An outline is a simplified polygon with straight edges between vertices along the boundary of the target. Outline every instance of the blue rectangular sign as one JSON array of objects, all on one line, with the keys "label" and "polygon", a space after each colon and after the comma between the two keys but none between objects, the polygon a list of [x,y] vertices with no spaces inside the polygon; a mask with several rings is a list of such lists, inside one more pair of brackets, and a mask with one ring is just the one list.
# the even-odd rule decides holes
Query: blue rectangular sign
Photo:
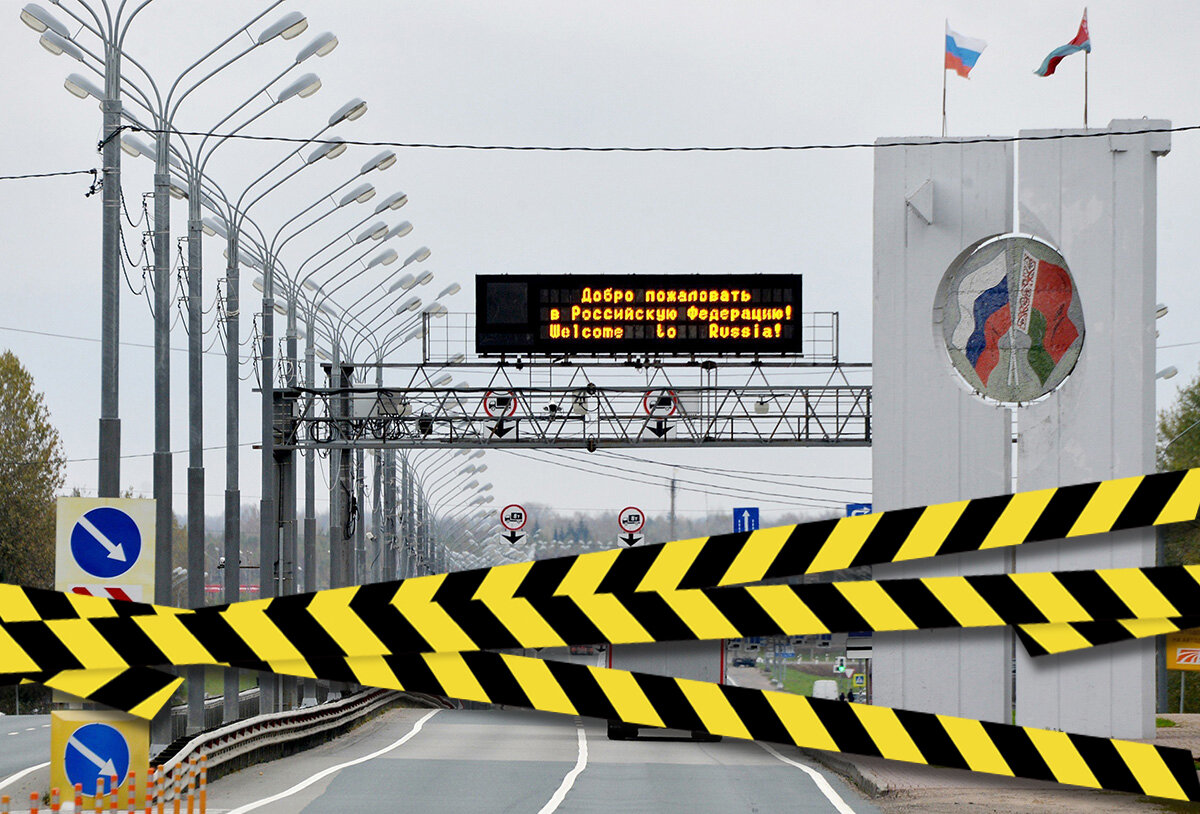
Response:
[{"label": "blue rectangular sign", "polygon": [[736,533],[754,531],[759,529],[759,507],[743,507],[733,509],[733,531]]},{"label": "blue rectangular sign", "polygon": [[846,504],[846,517],[865,515],[872,513],[872,503],[852,503],[850,504]]}]

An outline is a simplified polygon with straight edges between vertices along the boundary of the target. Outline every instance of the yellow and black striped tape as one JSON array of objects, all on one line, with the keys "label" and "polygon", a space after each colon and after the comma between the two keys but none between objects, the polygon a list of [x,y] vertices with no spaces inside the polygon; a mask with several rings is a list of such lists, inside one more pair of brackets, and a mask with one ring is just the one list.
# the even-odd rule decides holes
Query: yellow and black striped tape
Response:
[{"label": "yellow and black striped tape", "polygon": [[504,584],[491,593],[485,580],[469,598],[442,598],[437,578],[345,588],[179,613],[160,613],[152,606],[127,606],[107,600],[73,603],[74,619],[60,606],[49,620],[36,610],[59,593],[28,591],[24,618],[11,606],[0,617],[0,664],[10,665],[10,672],[57,672],[67,670],[108,670],[134,666],[238,663],[275,671],[282,662],[310,662],[327,658],[382,656],[416,652],[461,652],[492,649],[553,647],[602,643],[617,644],[860,631],[894,631],[951,627],[1036,626],[1025,632],[1044,646],[1053,641],[1045,626],[1077,623],[1147,620],[1200,615],[1200,565],[1087,571],[1017,573],[813,584],[785,584],[537,598],[514,597]]},{"label": "yellow and black striped tape", "polygon": [[[799,586],[737,586],[768,579],[1195,519],[1200,505],[1200,472],[1190,470],[693,540],[204,609],[194,612],[0,586],[0,658],[11,678],[34,677],[72,692],[145,712],[168,697],[178,680],[145,668],[154,664],[219,664],[419,690],[549,709],[599,715],[647,725],[664,724],[737,736],[767,738],[762,710],[792,703],[772,698],[742,707],[727,698],[730,688],[595,669],[595,680],[624,694],[605,693],[607,707],[575,688],[547,680],[544,662],[468,652],[477,648],[727,637],[747,635],[1014,623],[1025,626],[1027,639],[1048,652],[1107,624],[1132,634],[1198,611],[1196,574],[1186,569],[1133,569]],[[831,740],[834,749],[908,759],[1186,799],[1198,799],[1172,768],[1121,742],[1072,736],[865,706],[853,714],[873,722],[868,745]],[[629,684],[675,682],[687,698],[726,699],[681,718],[664,697],[643,690],[637,714],[615,703],[635,698]],[[1034,755],[1053,740],[1039,767],[1021,763],[1029,747],[1009,729],[1035,741]],[[420,670],[402,679],[394,668],[402,663],[410,674],[419,665],[443,665],[432,684]],[[954,727],[953,752],[937,751],[946,736],[929,723]],[[839,714],[802,698],[808,717]]]}]

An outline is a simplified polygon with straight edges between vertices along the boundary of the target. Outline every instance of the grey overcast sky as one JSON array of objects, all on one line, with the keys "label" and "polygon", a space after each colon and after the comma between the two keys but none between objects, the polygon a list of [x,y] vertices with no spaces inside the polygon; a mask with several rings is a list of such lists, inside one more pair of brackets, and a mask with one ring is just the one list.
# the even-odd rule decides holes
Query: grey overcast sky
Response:
[{"label": "grey overcast sky", "polygon": [[[311,37],[329,29],[340,38],[337,50],[298,69],[317,72],[325,84],[315,96],[283,103],[250,128],[253,133],[307,137],[341,104],[358,95],[371,105],[366,116],[338,131],[346,138],[402,142],[619,146],[743,145],[870,142],[878,137],[939,134],[944,24],[989,44],[969,80],[948,75],[950,135],[1013,135],[1020,129],[1082,126],[1084,57],[1071,56],[1050,79],[1031,73],[1049,51],[1073,38],[1084,6],[1075,0],[821,3],[780,0],[678,2],[518,0],[502,3],[357,0],[286,2],[263,20],[296,8],[309,16],[310,28],[296,40],[270,43],[207,83],[184,103],[174,123],[182,130],[206,130],[288,64]],[[416,227],[397,249],[432,248],[433,290],[458,281],[465,289],[451,310],[467,311],[475,273],[624,272],[803,272],[806,310],[840,312],[842,359],[870,361],[872,156],[869,149],[817,152],[600,154],[403,149],[397,165],[374,179],[384,194],[403,189],[411,202],[395,215]],[[88,180],[78,177],[0,183],[3,293],[0,297],[0,345],[18,354],[43,391],[70,458],[66,487],[95,494],[99,373],[99,315],[100,197],[84,198]],[[1193,2],[1092,0],[1088,12],[1094,47],[1090,62],[1090,124],[1101,127],[1113,118],[1167,118],[1177,125],[1200,125],[1200,73],[1192,63],[1200,31],[1200,8]],[[18,18],[22,0],[0,12],[0,95],[5,110],[0,175],[97,167],[98,105],[66,94],[62,80],[81,65],[46,53]],[[1197,371],[1200,354],[1195,257],[1200,239],[1200,133],[1179,133],[1159,167],[1159,298],[1172,308],[1161,329],[1158,365],[1177,365],[1182,375],[1157,387],[1160,407]],[[834,492],[814,492],[783,476],[766,489],[788,495],[782,503],[680,492],[680,511],[696,513],[758,503],[771,512],[862,498],[869,489],[870,457],[866,449],[656,453],[649,460],[806,476]],[[162,85],[267,4],[242,0],[155,0],[132,25],[125,47]],[[496,503],[536,501],[567,510],[610,511],[635,503],[655,515],[667,507],[667,489],[488,452]],[[121,413],[125,455],[121,482],[148,496],[151,488],[152,351],[132,344],[121,351]],[[258,222],[273,231],[292,213],[349,177],[375,150],[362,148],[307,171],[256,210]],[[239,189],[291,149],[280,144],[227,143],[209,163],[210,174],[229,191]],[[206,359],[205,436],[208,447],[224,444],[224,374],[219,342]],[[122,290],[122,341],[147,345],[153,340],[146,299]],[[186,450],[186,355],[173,353],[172,448]],[[135,222],[151,182],[151,162],[125,157],[125,195]],[[219,240],[205,240],[204,299],[211,306],[224,265]],[[206,452],[208,511],[219,512],[224,482],[222,449]],[[244,443],[259,440],[252,370],[242,393]],[[247,448],[242,456],[243,497],[258,501],[258,457]],[[186,454],[174,456],[175,511],[184,512]],[[245,340],[259,300],[243,274]],[[145,225],[125,225],[129,250],[138,255]],[[295,264],[331,236],[328,232],[290,255]],[[172,234],[181,235],[187,209],[176,203]],[[183,348],[187,337],[177,322],[171,345]],[[134,267],[129,281],[140,290],[143,272]],[[329,220],[348,227],[358,215]],[[415,347],[397,358],[415,361]]]}]

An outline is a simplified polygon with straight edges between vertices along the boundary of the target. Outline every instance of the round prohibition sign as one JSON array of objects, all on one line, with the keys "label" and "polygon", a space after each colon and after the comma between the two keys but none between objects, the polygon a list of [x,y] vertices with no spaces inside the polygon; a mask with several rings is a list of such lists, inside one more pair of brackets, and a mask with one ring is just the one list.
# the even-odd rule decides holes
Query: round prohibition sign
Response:
[{"label": "round prohibition sign", "polygon": [[621,529],[630,534],[635,534],[641,531],[645,524],[645,515],[640,508],[631,506],[623,508],[618,517],[618,522]]},{"label": "round prohibition sign", "polygon": [[[647,415],[654,417],[672,417],[678,410],[678,399],[674,390],[658,390],[656,391],[647,391],[643,399],[643,408]],[[655,410],[667,407],[669,402],[670,410],[664,416],[655,412]]]},{"label": "round prohibition sign", "polygon": [[516,394],[512,391],[503,391],[499,392],[490,390],[485,393],[483,401],[484,410],[489,418],[508,418],[515,415],[517,408],[517,401]]},{"label": "round prohibition sign", "polygon": [[508,530],[514,532],[519,531],[526,525],[528,517],[524,507],[518,504],[509,504],[502,509],[500,519],[503,526]]}]

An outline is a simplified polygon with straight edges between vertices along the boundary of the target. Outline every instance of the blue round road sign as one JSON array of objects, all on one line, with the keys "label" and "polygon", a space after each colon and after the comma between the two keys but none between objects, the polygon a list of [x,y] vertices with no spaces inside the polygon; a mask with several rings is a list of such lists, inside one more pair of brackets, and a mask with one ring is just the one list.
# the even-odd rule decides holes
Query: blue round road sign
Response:
[{"label": "blue round road sign", "polygon": [[139,558],[142,546],[141,535],[136,523],[129,515],[118,509],[110,507],[99,507],[89,511],[81,517],[72,530],[70,541],[72,556],[83,570],[95,577],[106,579],[118,577],[127,572]]},{"label": "blue round road sign", "polygon": [[101,723],[85,724],[73,732],[68,740],[64,757],[64,768],[69,784],[81,783],[84,794],[93,796],[98,780],[104,780],[103,793],[107,794],[112,791],[111,777],[116,776],[118,789],[127,777],[130,761],[130,749],[123,735],[114,727]]}]

